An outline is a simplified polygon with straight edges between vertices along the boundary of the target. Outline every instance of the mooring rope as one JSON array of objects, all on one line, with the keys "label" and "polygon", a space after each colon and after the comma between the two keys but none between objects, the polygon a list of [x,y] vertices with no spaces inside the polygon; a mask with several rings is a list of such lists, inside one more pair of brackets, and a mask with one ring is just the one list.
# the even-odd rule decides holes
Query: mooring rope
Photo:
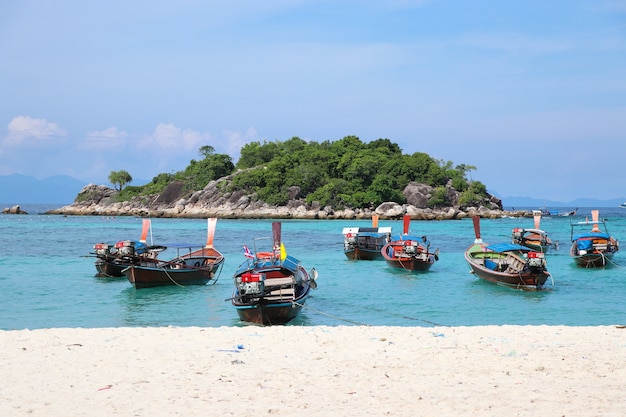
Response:
[{"label": "mooring rope", "polygon": [[[219,271],[217,274],[217,278],[215,278],[211,285],[215,285],[220,277],[223,270],[224,265],[224,261],[222,261],[218,267]],[[215,277],[215,274],[214,275]]]},{"label": "mooring rope", "polygon": [[314,311],[319,314],[336,319],[342,321],[358,325],[365,326],[370,326],[369,324],[358,322],[351,320],[346,319],[333,315],[326,313],[306,305],[293,301],[292,304],[295,305]]},{"label": "mooring rope", "polygon": [[[350,323],[358,325],[367,326],[372,326],[369,324],[359,322],[352,320],[342,318],[338,316],[327,313],[324,312],[306,305],[295,302],[292,304],[305,308],[309,309],[325,316],[333,318]],[[430,321],[429,320],[412,317],[404,315],[393,314],[388,312],[370,308],[370,310],[375,311],[382,312],[408,320],[419,321],[435,326],[440,327],[448,327],[448,326]]]},{"label": "mooring rope", "polygon": [[180,284],[173,279],[167,271],[165,267],[161,267],[169,279],[176,285],[184,288],[185,286]]}]

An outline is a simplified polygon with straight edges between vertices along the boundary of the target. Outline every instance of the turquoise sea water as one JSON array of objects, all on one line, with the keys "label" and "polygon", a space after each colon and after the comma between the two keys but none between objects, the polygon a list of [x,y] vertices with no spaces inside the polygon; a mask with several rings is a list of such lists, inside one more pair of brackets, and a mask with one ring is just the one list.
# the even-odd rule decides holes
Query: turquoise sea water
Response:
[{"label": "turquoise sea water", "polygon": [[[370,221],[282,221],[282,237],[288,253],[300,259],[306,268],[316,267],[319,273],[318,289],[313,291],[301,315],[289,325],[331,325],[457,326],[513,324],[520,325],[609,325],[626,322],[626,246],[615,256],[613,265],[604,269],[579,269],[569,257],[570,221],[583,221],[591,209],[580,208],[577,217],[543,217],[541,226],[552,239],[560,242],[560,249],[547,254],[548,267],[554,278],[555,290],[537,293],[522,292],[484,282],[471,275],[462,253],[475,239],[471,220],[443,221],[412,221],[411,233],[427,235],[433,247],[440,247],[440,260],[427,273],[410,273],[389,268],[384,261],[349,261],[344,257],[341,230],[348,226],[370,226]],[[218,220],[214,244],[227,258],[216,285],[135,290],[125,279],[95,278],[94,258],[87,257],[94,243],[140,238],[141,219],[132,217],[52,216],[32,213],[48,207],[24,207],[30,215],[0,215],[0,330],[62,327],[181,326],[243,326],[229,301],[233,288],[232,275],[243,259],[243,245],[252,246],[254,237],[271,237],[271,220]],[[206,243],[206,219],[152,219],[152,237],[154,243],[183,242]],[[481,220],[483,240],[492,243],[509,240],[513,227],[533,228],[533,220],[529,218]],[[608,219],[609,231],[617,238],[626,239],[626,209],[600,207],[600,217]],[[391,226],[394,232],[402,232],[402,221],[380,221],[379,226]],[[172,255],[164,251],[162,258]]]}]

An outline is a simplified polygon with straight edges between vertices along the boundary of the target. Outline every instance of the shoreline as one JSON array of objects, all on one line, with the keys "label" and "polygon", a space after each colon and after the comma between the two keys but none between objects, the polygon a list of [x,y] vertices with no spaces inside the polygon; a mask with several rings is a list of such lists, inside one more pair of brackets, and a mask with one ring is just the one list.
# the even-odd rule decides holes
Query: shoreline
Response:
[{"label": "shoreline", "polygon": [[211,208],[186,211],[179,208],[165,208],[137,207],[121,209],[106,207],[82,207],[72,205],[46,211],[38,214],[53,216],[87,216],[120,217],[173,218],[196,219],[203,219],[212,217],[228,220],[339,220],[343,221],[372,220],[375,215],[380,220],[401,220],[407,214],[411,220],[433,221],[454,220],[460,220],[477,216],[484,218],[495,219],[507,217],[524,218],[529,218],[533,216],[532,210],[511,210],[485,209],[484,207],[463,209],[456,207],[449,207],[437,209],[409,207],[402,207],[386,211],[363,211],[359,209],[333,210],[329,212],[321,210],[305,210],[291,209],[287,207],[274,207],[259,209],[237,209]]},{"label": "shoreline", "polygon": [[626,329],[622,326],[503,326],[448,327],[331,326],[219,327],[67,328],[0,331],[3,359],[0,366],[5,382],[0,390],[0,414],[13,416],[52,415],[110,415],[158,416],[253,415],[257,414],[323,416],[337,413],[341,415],[408,416],[435,414],[489,416],[516,415],[589,416],[626,415],[626,402],[623,397],[626,375]]}]

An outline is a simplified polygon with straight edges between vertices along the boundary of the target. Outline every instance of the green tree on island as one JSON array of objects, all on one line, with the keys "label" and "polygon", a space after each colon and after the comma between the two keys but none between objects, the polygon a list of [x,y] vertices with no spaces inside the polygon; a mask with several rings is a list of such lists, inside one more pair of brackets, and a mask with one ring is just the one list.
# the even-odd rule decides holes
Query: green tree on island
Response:
[{"label": "green tree on island", "polygon": [[117,171],[111,171],[111,172],[108,178],[111,184],[113,184],[115,189],[121,192],[124,186],[132,182],[132,177],[127,171],[123,170]]}]

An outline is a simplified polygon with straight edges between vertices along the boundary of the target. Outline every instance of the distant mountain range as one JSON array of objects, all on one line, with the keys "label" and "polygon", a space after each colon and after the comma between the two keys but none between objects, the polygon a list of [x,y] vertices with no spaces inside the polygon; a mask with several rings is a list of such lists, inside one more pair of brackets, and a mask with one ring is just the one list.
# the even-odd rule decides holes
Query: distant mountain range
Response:
[{"label": "distant mountain range", "polygon": [[518,208],[533,208],[537,209],[544,208],[549,208],[564,207],[568,208],[589,207],[603,208],[606,207],[617,207],[622,203],[626,201],[626,198],[622,199],[616,199],[604,200],[588,198],[580,198],[567,202],[555,201],[543,199],[539,199],[528,197],[519,197],[497,197],[502,199],[503,205],[505,209]]},{"label": "distant mountain range", "polygon": [[[0,176],[0,209],[17,204],[49,204],[68,205],[72,203],[78,194],[87,183],[65,175],[52,176],[44,179],[39,179],[19,174]],[[566,207],[570,208],[583,207],[616,207],[623,203],[626,199],[619,199],[603,200],[588,198],[580,198],[572,201],[564,202],[518,196],[510,197],[500,197],[497,192],[489,191],[502,200],[505,209],[518,208],[543,208]],[[133,185],[140,185],[149,181],[133,181]]]},{"label": "distant mountain range", "polygon": [[36,204],[59,204],[64,205],[71,204],[81,190],[87,183],[68,176],[60,175],[50,177],[43,179],[36,179],[36,178],[19,174],[11,174],[13,175],[0,176],[0,203],[3,207],[11,205]]}]

